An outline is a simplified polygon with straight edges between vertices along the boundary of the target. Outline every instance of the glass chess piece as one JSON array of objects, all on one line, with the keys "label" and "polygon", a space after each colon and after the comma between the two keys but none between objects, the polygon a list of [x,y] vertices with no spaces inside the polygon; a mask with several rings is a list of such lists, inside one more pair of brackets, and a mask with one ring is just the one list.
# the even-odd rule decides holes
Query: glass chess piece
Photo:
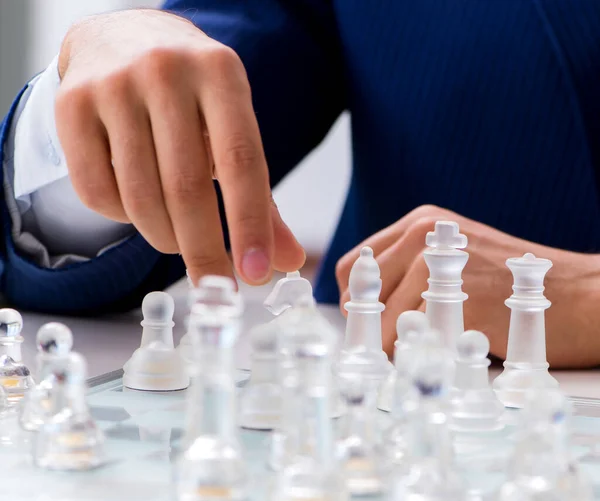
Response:
[{"label": "glass chess piece", "polygon": [[[365,374],[369,373],[369,378],[376,378],[382,384],[394,367],[390,362],[382,348],[381,323],[381,314],[386,306],[378,300],[382,285],[379,266],[370,247],[362,247],[359,258],[353,264],[349,277],[350,300],[343,305],[348,313],[344,341],[336,367],[338,372],[349,372],[360,368]],[[348,371],[343,367],[347,365]]]},{"label": "glass chess piece", "polygon": [[552,305],[544,295],[544,279],[552,264],[551,260],[536,257],[530,253],[526,253],[523,257],[507,259],[506,264],[514,277],[513,294],[504,303],[511,309],[508,338],[507,353],[503,372],[493,381],[493,389],[506,407],[522,408],[529,388],[558,388],[558,382],[549,372],[549,365],[546,358],[545,310]]},{"label": "glass chess piece", "polygon": [[8,355],[2,355],[0,358],[0,384],[5,390],[9,407],[13,407],[17,405],[31,389],[35,385],[29,370],[24,364],[17,362]]},{"label": "glass chess piece", "polygon": [[33,455],[34,463],[39,467],[51,470],[87,470],[100,466],[104,460],[103,444],[104,438],[91,416],[86,401],[86,364],[84,358],[77,353],[71,352],[67,356],[56,359],[52,363],[51,374],[55,381],[51,396],[52,415],[45,421],[36,434],[34,440]]},{"label": "glass chess piece", "polygon": [[462,432],[492,432],[501,430],[504,426],[502,419],[505,408],[494,392],[489,382],[489,367],[491,363],[488,357],[490,346],[489,340],[482,332],[470,330],[463,333],[459,338],[457,344],[457,353],[454,383],[451,394],[451,415],[450,426],[453,431]]},{"label": "glass chess piece", "polygon": [[[338,449],[338,457],[349,494],[354,497],[378,497],[386,495],[389,484],[387,477],[390,472],[390,465],[389,459],[377,442],[376,420],[377,414],[375,403],[379,381],[379,373],[376,378],[371,378],[362,370],[350,371],[347,363],[338,374],[340,382],[340,390],[346,404],[347,412],[343,419],[341,435],[337,445]],[[355,355],[355,362],[359,362]],[[365,365],[369,367],[368,361]]]},{"label": "glass chess piece", "polygon": [[280,336],[285,335],[287,315],[302,301],[304,296],[312,297],[312,287],[309,281],[301,276],[299,271],[287,273],[285,277],[277,281],[271,292],[265,300],[264,305],[276,318],[267,323],[254,327],[249,334],[251,349],[251,373],[249,381],[242,389],[240,396],[240,426],[247,429],[268,430],[274,429],[280,424],[282,411],[282,387],[279,375],[279,363],[280,359],[279,344]]},{"label": "glass chess piece", "polygon": [[239,398],[239,423],[242,428],[260,430],[272,430],[280,424],[283,403],[282,398],[282,389],[279,378],[278,366],[279,362],[278,339],[283,326],[281,321],[285,319],[285,314],[266,323],[256,326],[249,333],[250,343],[252,347],[251,360],[251,372],[250,379],[242,389]]},{"label": "glass chess piece", "polygon": [[406,358],[411,356],[411,352],[413,344],[413,337],[430,329],[429,322],[424,312],[418,311],[405,311],[398,316],[396,323],[396,327],[397,339],[394,344],[394,370],[391,371],[380,389],[377,402],[377,407],[381,410],[388,412],[392,412],[393,402],[395,398],[395,388],[397,384],[405,388],[407,381],[407,377],[405,369],[406,363]]},{"label": "glass chess piece", "polygon": [[[286,388],[286,382],[294,379],[286,379],[286,375],[293,367],[293,359],[286,356],[285,346],[292,341],[298,331],[302,332],[308,328],[314,331],[337,337],[337,333],[331,325],[319,311],[312,295],[307,294],[296,300],[296,305],[281,315],[280,322],[278,364],[278,374],[282,390],[283,410],[279,426],[275,428],[271,436],[268,464],[271,469],[278,471],[286,464],[289,455],[288,446],[288,435],[293,434],[296,428],[295,417],[289,413],[290,406],[285,402],[293,397],[294,388]],[[333,367],[331,367],[332,373],[328,387],[330,394],[327,400],[331,419],[341,416],[343,408],[339,390],[339,381]]]},{"label": "glass chess piece", "polygon": [[73,336],[71,331],[66,325],[56,322],[52,322],[44,325],[39,329],[36,338],[37,349],[36,360],[38,383],[26,395],[20,408],[19,421],[22,428],[28,431],[37,431],[52,413],[52,391],[57,383],[53,370],[53,362],[68,355],[71,351],[73,343]]},{"label": "glass chess piece", "polygon": [[451,347],[447,348],[442,343],[437,332],[432,330],[422,335],[416,345],[414,354],[408,368],[409,373],[414,386],[419,392],[419,404],[412,420],[414,439],[409,457],[401,473],[394,477],[394,499],[410,501],[467,501],[468,497],[466,484],[457,467],[449,427],[447,408],[448,393],[453,376],[454,366]]},{"label": "glass chess piece", "polygon": [[249,479],[237,428],[234,347],[238,338],[242,311],[241,297],[235,288],[235,283],[229,278],[217,276],[205,276],[199,282],[189,321],[189,331],[192,348],[192,363],[188,365],[192,381],[187,397],[186,425],[183,442],[184,448],[175,465],[175,496],[178,501],[211,501],[218,500],[239,501],[247,499]]},{"label": "glass chess piece", "polygon": [[183,390],[189,386],[189,378],[179,352],[174,348],[173,333],[174,324],[173,319],[175,306],[173,298],[167,293],[160,291],[154,291],[145,296],[142,303],[143,319],[141,323],[142,327],[142,336],[139,348],[135,350],[130,359],[124,364],[123,385],[131,389],[145,391],[172,391]]},{"label": "glass chess piece", "polygon": [[426,303],[425,312],[432,329],[438,332],[444,345],[455,355],[457,338],[464,332],[463,304],[468,298],[467,294],[462,291],[462,272],[469,258],[469,254],[461,249],[467,248],[468,238],[460,232],[458,223],[451,221],[436,221],[433,232],[428,232],[426,236],[427,249],[422,254],[430,273],[428,280],[428,289],[421,294]]},{"label": "glass chess piece", "polygon": [[336,459],[331,416],[331,403],[333,379],[332,367],[334,355],[337,351],[337,334],[329,324],[316,314],[314,299],[309,295],[304,295],[290,312],[286,320],[285,333],[281,338],[281,373],[284,403],[281,428],[285,453],[276,477],[271,495],[271,501],[291,500],[347,501],[347,496],[342,472]]},{"label": "glass chess piece", "polygon": [[4,355],[8,355],[16,362],[22,362],[21,350],[21,346],[24,340],[21,334],[23,327],[23,320],[21,314],[16,310],[9,308],[2,308],[0,311],[0,356]]},{"label": "glass chess piece", "polygon": [[570,443],[572,408],[568,399],[556,388],[536,388],[527,392],[524,408],[521,417],[521,428],[515,449],[509,462],[508,480],[502,487],[498,497],[498,501],[511,501],[515,499],[526,501],[562,501],[567,500],[590,501],[594,498],[592,489],[588,479],[582,474],[571,452]]}]

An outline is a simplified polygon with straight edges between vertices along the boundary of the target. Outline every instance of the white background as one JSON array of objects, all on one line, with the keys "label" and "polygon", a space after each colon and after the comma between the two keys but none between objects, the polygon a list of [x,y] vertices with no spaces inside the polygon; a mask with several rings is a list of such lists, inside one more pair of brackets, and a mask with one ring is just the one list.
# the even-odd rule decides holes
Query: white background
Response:
[{"label": "white background", "polygon": [[[44,69],[58,51],[63,36],[70,24],[83,16],[108,10],[131,7],[154,7],[160,4],[160,0],[0,0],[0,114],[4,114],[19,87],[36,73]],[[350,173],[349,118],[345,114],[336,124],[328,137],[275,191],[275,198],[285,219],[310,254],[319,255],[323,252],[336,225],[346,192]]]}]

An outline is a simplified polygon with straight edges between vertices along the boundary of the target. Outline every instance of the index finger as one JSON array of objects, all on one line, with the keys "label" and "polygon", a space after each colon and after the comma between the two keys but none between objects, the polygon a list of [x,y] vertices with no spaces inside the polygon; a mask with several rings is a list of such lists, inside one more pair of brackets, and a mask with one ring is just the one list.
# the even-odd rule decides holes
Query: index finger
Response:
[{"label": "index finger", "polygon": [[246,282],[254,284],[266,283],[271,277],[274,249],[274,240],[271,210],[271,194],[268,171],[257,121],[254,113],[249,85],[243,67],[233,52],[226,49],[224,53],[226,71],[221,74],[217,71],[209,85],[201,87],[199,98],[210,139],[210,144],[215,164],[215,172],[221,187],[230,237],[232,254],[235,268]]}]

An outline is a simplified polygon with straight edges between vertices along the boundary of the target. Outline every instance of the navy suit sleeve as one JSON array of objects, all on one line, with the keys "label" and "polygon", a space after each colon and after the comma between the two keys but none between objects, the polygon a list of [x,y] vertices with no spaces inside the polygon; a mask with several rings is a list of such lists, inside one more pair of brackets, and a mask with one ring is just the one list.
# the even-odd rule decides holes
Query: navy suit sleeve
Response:
[{"label": "navy suit sleeve", "polygon": [[[309,151],[321,140],[343,107],[339,59],[328,1],[313,1],[237,0],[198,1],[168,1],[165,8],[192,19],[204,32],[235,49],[245,63],[253,90],[254,103],[270,168],[272,184],[276,183]],[[146,292],[163,289],[185,274],[181,257],[160,255],[138,234],[92,260],[55,269],[42,268],[20,253],[14,246],[11,235],[11,220],[4,200],[1,207],[3,238],[0,244],[0,288],[7,303],[18,308],[58,314],[96,314],[109,311],[127,310],[138,305]],[[4,148],[19,96],[0,126],[0,170],[4,164]]]}]

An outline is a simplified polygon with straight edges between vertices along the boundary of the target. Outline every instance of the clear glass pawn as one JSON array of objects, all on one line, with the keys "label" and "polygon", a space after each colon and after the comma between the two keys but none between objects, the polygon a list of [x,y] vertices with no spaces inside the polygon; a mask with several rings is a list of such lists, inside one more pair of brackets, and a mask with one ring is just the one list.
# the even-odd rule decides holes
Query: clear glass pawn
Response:
[{"label": "clear glass pawn", "polygon": [[414,437],[413,423],[419,404],[419,393],[415,387],[408,371],[417,345],[421,336],[429,331],[429,323],[423,312],[416,311],[408,311],[403,313],[398,317],[396,327],[398,339],[395,344],[395,354],[394,359],[395,369],[387,397],[391,420],[391,424],[384,429],[382,435],[382,446],[386,455],[393,464],[395,469],[405,466],[410,457],[413,446]]},{"label": "clear glass pawn", "polygon": [[503,404],[496,395],[489,382],[489,367],[491,363],[488,357],[490,346],[488,338],[480,331],[470,330],[463,333],[459,338],[457,344],[456,372],[451,393],[451,419],[450,426],[453,431],[471,433],[500,431],[504,426],[502,419],[505,409]]},{"label": "clear glass pawn", "polygon": [[227,277],[205,276],[199,283],[189,322],[189,332],[192,345],[192,362],[189,366],[192,383],[188,392],[188,397],[184,445],[185,449],[176,462],[175,489],[177,501],[205,501],[222,500],[237,501],[247,499],[249,479],[237,430],[236,415],[236,394],[234,356],[233,350],[239,334],[240,317],[242,312],[241,298],[235,289],[235,283]]},{"label": "clear glass pawn", "polygon": [[23,327],[23,320],[21,314],[16,310],[9,308],[2,308],[0,311],[0,356],[7,355],[12,358],[15,362],[22,362],[21,350],[21,346],[24,340],[21,334]]},{"label": "clear glass pawn", "polygon": [[57,383],[53,370],[53,362],[68,355],[73,345],[73,336],[71,331],[66,325],[55,322],[44,324],[38,331],[36,341],[38,352],[36,356],[36,371],[39,382],[27,393],[20,410],[19,421],[22,428],[28,431],[37,431],[47,418],[51,416],[52,408],[52,391]]},{"label": "clear glass pawn", "polygon": [[444,347],[436,331],[429,331],[420,337],[408,370],[414,386],[419,393],[419,406],[414,416],[413,425],[414,439],[408,472],[404,471],[396,479],[394,499],[405,501],[467,501],[468,497],[466,484],[457,469],[448,422],[447,397],[452,379],[454,366],[451,350]]},{"label": "clear glass pawn", "polygon": [[279,353],[278,348],[278,339],[283,326],[284,315],[267,323],[254,327],[249,334],[251,349],[251,374],[249,380],[241,391],[239,403],[240,411],[239,422],[241,427],[249,429],[262,430],[271,430],[277,427],[280,423],[282,411],[282,390],[278,374]]},{"label": "clear glass pawn", "polygon": [[278,340],[283,329],[286,315],[298,302],[303,295],[312,295],[312,286],[308,280],[300,276],[299,271],[287,273],[285,277],[278,281],[263,304],[276,318],[269,322],[255,327],[249,333],[251,349],[251,373],[249,381],[242,389],[239,402],[240,414],[239,422],[241,427],[249,429],[268,430],[276,428],[280,424],[282,409],[282,387],[278,376],[279,352],[279,345]]},{"label": "clear glass pawn", "polygon": [[29,369],[23,364],[16,361],[8,355],[2,355],[0,358],[0,384],[4,389],[6,393],[7,401],[9,407],[14,407],[21,402],[21,401],[34,385],[34,382]]},{"label": "clear glass pawn", "polygon": [[567,500],[590,501],[594,498],[590,483],[581,473],[570,451],[570,429],[572,410],[570,402],[558,389],[537,388],[529,391],[526,396],[525,405],[522,416],[522,425],[516,447],[509,463],[508,482],[502,487],[498,501],[511,501],[515,499],[526,501],[563,501]]},{"label": "clear glass pawn", "polygon": [[347,495],[342,475],[335,457],[335,448],[331,415],[331,401],[333,380],[332,367],[333,357],[337,350],[337,334],[329,324],[317,314],[312,296],[306,294],[289,313],[286,319],[285,333],[281,338],[281,375],[284,400],[282,422],[282,429],[285,440],[285,460],[277,475],[271,497],[272,501],[306,501],[310,500],[329,501],[346,501]]},{"label": "clear glass pawn", "polygon": [[[285,311],[278,320],[280,326],[278,345],[278,363],[277,368],[279,381],[281,386],[283,411],[281,415],[280,422],[271,435],[271,445],[268,464],[272,470],[280,470],[286,463],[289,458],[288,444],[290,440],[289,436],[294,434],[296,429],[296,417],[290,410],[292,405],[287,403],[289,399],[293,399],[293,389],[286,388],[286,374],[294,367],[292,359],[286,355],[286,346],[292,341],[298,330],[298,326],[302,326],[302,330],[311,329],[316,332],[326,332],[337,338],[337,334],[331,325],[318,310],[314,298],[309,293],[298,299],[294,307]],[[340,417],[342,409],[337,378],[332,366],[330,364],[331,374],[328,385],[330,394],[327,400],[329,407],[329,414],[330,418]]]},{"label": "clear glass pawn", "polygon": [[397,338],[394,344],[394,370],[390,371],[389,375],[379,391],[377,406],[381,411],[392,412],[393,403],[396,398],[395,393],[396,381],[401,386],[405,386],[408,379],[405,368],[407,357],[410,358],[413,345],[413,337],[430,329],[430,324],[424,312],[408,310],[402,313],[398,316],[396,323],[396,330]]},{"label": "clear glass pawn", "polygon": [[104,437],[91,416],[86,400],[86,362],[80,354],[72,352],[67,355],[53,360],[50,373],[55,382],[51,395],[51,415],[43,424],[35,435],[33,453],[34,463],[41,468],[53,470],[89,470],[102,464],[104,460]]},{"label": "clear glass pawn", "polygon": [[369,378],[363,371],[349,372],[348,366],[344,366],[344,370],[337,373],[340,379],[340,389],[347,408],[347,413],[344,417],[340,439],[338,443],[338,454],[348,491],[351,496],[362,497],[379,497],[385,494],[388,487],[387,476],[389,472],[390,463],[377,442],[375,401],[380,380],[376,378]]}]

